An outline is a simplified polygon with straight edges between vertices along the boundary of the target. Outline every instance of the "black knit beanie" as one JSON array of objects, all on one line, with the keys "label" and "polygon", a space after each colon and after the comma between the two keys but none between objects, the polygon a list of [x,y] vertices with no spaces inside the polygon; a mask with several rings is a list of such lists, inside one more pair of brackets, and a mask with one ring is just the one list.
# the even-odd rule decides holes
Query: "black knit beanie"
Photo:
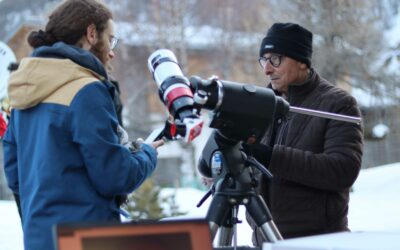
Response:
[{"label": "black knit beanie", "polygon": [[291,58],[304,63],[309,67],[311,66],[312,50],[312,44],[313,34],[308,30],[297,24],[291,23],[274,23],[267,32],[266,37],[262,41],[260,49],[260,57],[267,53],[274,53],[284,55]]}]

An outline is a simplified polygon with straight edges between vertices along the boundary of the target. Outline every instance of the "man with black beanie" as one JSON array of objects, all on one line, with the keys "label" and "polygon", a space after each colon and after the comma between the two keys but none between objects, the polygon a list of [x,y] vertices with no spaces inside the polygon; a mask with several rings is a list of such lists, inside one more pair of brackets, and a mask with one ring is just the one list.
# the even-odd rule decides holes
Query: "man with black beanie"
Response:
[{"label": "man with black beanie", "polygon": [[[360,171],[363,145],[363,135],[362,126],[350,123],[293,113],[289,113],[283,117],[279,117],[273,122],[258,146],[251,151],[271,172],[275,176],[271,181],[262,176],[260,178],[259,192],[266,202],[272,214],[273,219],[284,239],[290,238],[343,231],[349,231],[347,218],[350,188],[355,181]],[[345,91],[334,86],[320,76],[312,67],[312,46],[313,34],[302,26],[292,23],[276,23],[271,26],[261,43],[259,62],[268,80],[268,88],[272,88],[276,94],[283,97],[293,106],[301,107],[352,116],[360,116],[360,111],[354,98]],[[251,219],[250,223],[255,230],[253,241],[255,245],[260,245],[264,240]]]}]

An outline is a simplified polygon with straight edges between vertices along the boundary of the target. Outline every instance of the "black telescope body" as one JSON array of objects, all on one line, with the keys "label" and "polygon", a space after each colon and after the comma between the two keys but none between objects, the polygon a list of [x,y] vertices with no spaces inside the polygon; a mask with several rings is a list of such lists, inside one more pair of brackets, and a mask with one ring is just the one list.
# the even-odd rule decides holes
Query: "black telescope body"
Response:
[{"label": "black telescope body", "polygon": [[213,111],[209,127],[217,129],[220,134],[225,138],[234,142],[241,141],[246,141],[251,138],[258,142],[260,140],[268,126],[274,118],[284,115],[289,112],[289,104],[283,99],[276,96],[272,90],[248,84],[243,84],[227,81],[220,80],[217,78],[212,78],[208,80],[203,80],[198,77],[191,77],[190,81],[194,89],[194,93],[200,93],[207,94],[206,102],[201,107]]}]

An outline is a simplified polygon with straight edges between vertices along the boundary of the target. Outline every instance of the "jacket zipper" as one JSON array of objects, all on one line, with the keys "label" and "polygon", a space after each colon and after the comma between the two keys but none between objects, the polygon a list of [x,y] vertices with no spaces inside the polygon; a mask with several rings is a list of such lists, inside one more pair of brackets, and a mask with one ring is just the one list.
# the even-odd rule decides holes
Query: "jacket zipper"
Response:
[{"label": "jacket zipper", "polygon": [[286,144],[285,143],[286,136],[288,125],[288,120],[287,116],[284,116],[284,117],[280,119],[281,124],[280,125],[278,131],[277,140],[276,138],[275,144],[282,145]]},{"label": "jacket zipper", "polygon": [[[280,122],[280,126],[278,127],[277,136],[276,141],[275,139],[275,144],[281,145],[285,145],[286,141],[286,137],[290,118],[290,114],[287,114],[278,120],[278,125]],[[288,98],[287,100],[290,105],[291,93],[291,89],[289,85],[288,94]]]}]

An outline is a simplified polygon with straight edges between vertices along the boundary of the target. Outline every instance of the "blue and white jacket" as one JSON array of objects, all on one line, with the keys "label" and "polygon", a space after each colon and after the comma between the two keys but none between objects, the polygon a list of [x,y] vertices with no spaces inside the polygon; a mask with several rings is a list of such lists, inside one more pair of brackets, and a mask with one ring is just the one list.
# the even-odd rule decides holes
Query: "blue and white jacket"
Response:
[{"label": "blue and white jacket", "polygon": [[107,81],[107,75],[101,62],[90,52],[59,42],[50,47],[45,46],[36,49],[31,57],[22,60],[19,69],[10,76],[8,91],[12,111],[8,129],[4,138],[4,164],[7,181],[13,192],[20,195],[22,211],[25,249],[54,249],[52,234],[52,228],[55,224],[77,222],[94,222],[118,220],[119,216],[115,200],[115,196],[129,194],[142,183],[153,171],[156,165],[156,151],[151,146],[143,144],[141,150],[133,153],[119,143],[117,131],[118,123],[110,92],[114,89]]}]

